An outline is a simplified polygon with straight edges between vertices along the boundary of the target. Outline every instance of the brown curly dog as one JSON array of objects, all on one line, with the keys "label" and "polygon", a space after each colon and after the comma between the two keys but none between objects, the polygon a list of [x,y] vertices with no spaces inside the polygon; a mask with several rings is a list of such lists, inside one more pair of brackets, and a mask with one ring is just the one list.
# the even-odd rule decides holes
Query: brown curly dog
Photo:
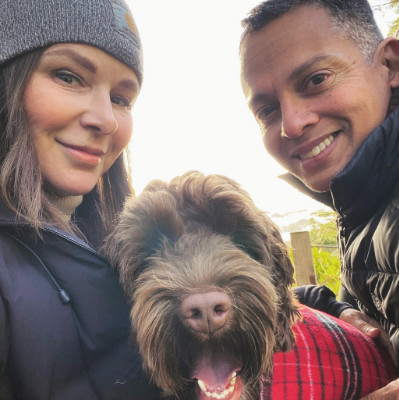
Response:
[{"label": "brown curly dog", "polygon": [[141,195],[128,201],[116,229],[105,246],[107,255],[119,270],[123,287],[132,302],[131,316],[134,339],[140,350],[144,365],[153,380],[163,391],[167,398],[190,399],[256,400],[265,396],[262,383],[272,374],[274,352],[291,350],[295,343],[292,325],[299,320],[299,308],[290,288],[293,283],[293,268],[277,227],[253,202],[247,193],[234,180],[218,175],[205,176],[198,172],[192,171],[174,179],[169,183],[154,181],[147,186]]}]

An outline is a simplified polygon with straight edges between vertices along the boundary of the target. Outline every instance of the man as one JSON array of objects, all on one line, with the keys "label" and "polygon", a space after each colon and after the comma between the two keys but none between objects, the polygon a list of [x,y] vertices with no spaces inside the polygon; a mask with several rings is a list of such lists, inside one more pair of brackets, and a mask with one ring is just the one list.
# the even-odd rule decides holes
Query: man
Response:
[{"label": "man", "polygon": [[[399,109],[392,111],[398,103],[394,94],[399,86],[399,45],[396,39],[388,38],[384,40],[375,22],[370,6],[366,0],[268,0],[256,7],[243,22],[244,30],[240,46],[242,87],[250,108],[260,126],[266,150],[289,171],[289,181],[337,211],[342,268],[342,281],[344,292],[355,298],[360,310],[380,323],[388,333],[398,358],[399,352]],[[399,380],[362,399],[399,399]]]}]

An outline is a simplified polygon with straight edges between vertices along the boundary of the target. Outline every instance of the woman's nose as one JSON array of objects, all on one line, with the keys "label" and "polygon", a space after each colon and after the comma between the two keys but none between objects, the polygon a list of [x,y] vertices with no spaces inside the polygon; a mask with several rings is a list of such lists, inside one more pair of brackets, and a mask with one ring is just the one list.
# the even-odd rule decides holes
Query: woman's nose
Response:
[{"label": "woman's nose", "polygon": [[282,121],[281,122],[281,135],[286,138],[293,139],[301,137],[308,127],[317,124],[319,117],[317,113],[311,110],[310,105],[305,100],[299,99],[291,99],[281,104]]},{"label": "woman's nose", "polygon": [[81,124],[86,128],[91,129],[98,134],[107,135],[112,135],[118,130],[118,123],[114,113],[113,105],[109,93],[105,94],[93,93],[91,97],[88,101],[87,107],[81,117]]}]

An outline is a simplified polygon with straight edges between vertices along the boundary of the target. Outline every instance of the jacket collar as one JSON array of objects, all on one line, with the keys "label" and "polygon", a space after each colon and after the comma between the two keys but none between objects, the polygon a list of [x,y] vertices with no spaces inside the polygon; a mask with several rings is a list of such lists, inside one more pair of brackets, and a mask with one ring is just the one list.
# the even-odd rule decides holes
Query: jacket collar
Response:
[{"label": "jacket collar", "polygon": [[315,199],[333,208],[342,217],[353,223],[357,223],[371,216],[380,205],[391,199],[399,179],[399,106],[392,114],[368,136],[352,159],[346,166],[331,182],[329,192],[319,193],[313,191],[308,188],[297,178],[290,174],[285,174],[281,177],[297,189]]},{"label": "jacket collar", "polygon": [[[23,231],[25,235],[31,235],[35,236],[36,234],[31,224],[23,219],[17,217],[6,205],[2,197],[0,195],[0,227],[10,228],[12,232],[17,232],[19,236]],[[50,225],[44,225],[42,229],[43,233],[47,232],[63,238],[67,240],[71,241],[84,248],[99,255],[101,254],[87,243],[76,235],[64,231],[60,229]]]},{"label": "jacket collar", "polygon": [[20,221],[19,222],[14,212],[11,211],[6,205],[2,196],[0,196],[0,224],[4,225],[9,224],[15,224],[19,223],[23,224],[22,220]]}]

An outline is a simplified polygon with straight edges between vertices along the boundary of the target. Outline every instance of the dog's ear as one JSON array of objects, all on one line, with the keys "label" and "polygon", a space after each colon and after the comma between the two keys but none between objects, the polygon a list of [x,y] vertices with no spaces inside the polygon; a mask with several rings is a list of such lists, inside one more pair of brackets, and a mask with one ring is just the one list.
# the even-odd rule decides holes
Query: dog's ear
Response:
[{"label": "dog's ear", "polygon": [[131,296],[134,290],[134,282],[137,277],[147,266],[151,256],[161,249],[165,241],[174,242],[180,237],[183,231],[183,224],[177,212],[177,202],[175,196],[169,191],[166,183],[157,180],[150,183],[139,196],[130,198],[126,202],[124,208],[119,217],[118,223],[114,231],[107,239],[103,247],[104,254],[109,258],[111,264],[119,270],[122,285],[126,293]]}]

